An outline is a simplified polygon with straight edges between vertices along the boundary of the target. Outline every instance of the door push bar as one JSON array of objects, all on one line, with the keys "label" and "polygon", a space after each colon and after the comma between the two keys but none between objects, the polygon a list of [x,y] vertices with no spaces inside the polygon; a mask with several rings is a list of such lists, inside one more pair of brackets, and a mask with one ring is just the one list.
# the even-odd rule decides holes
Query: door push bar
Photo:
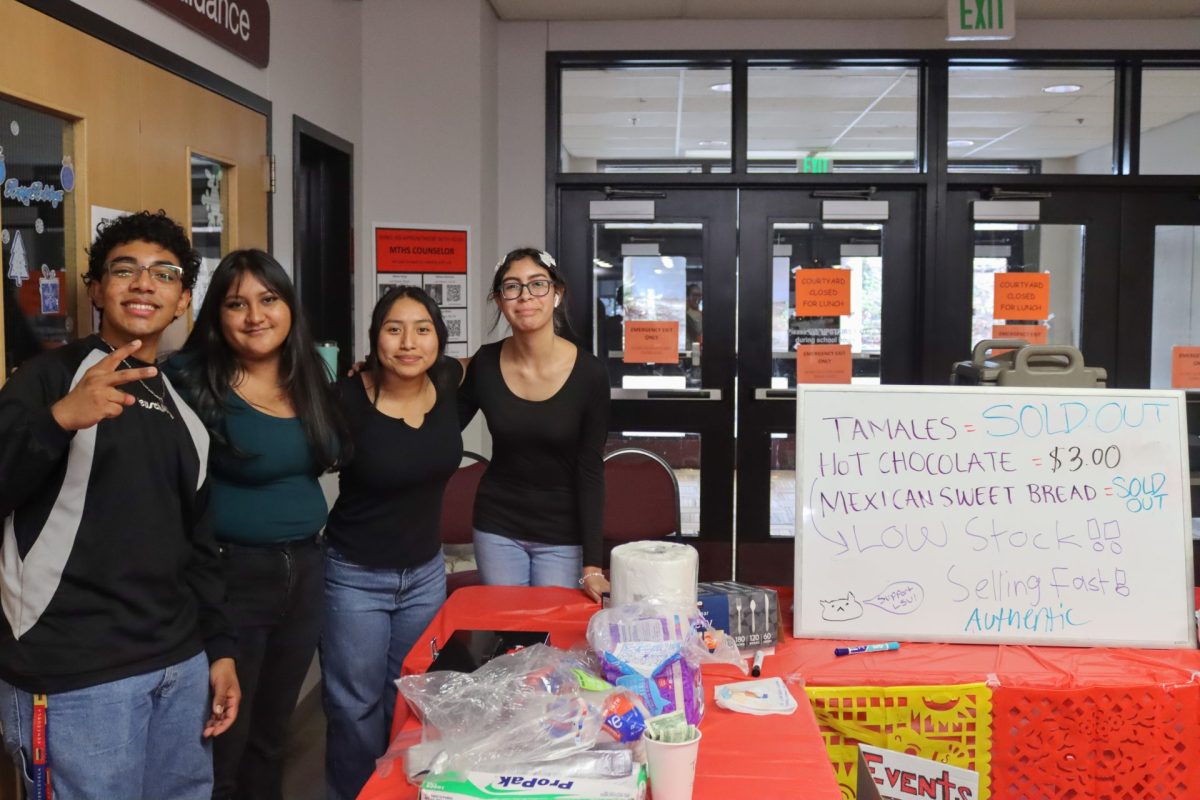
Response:
[{"label": "door push bar", "polygon": [[757,388],[754,393],[754,400],[796,400],[796,389],[779,389]]},{"label": "door push bar", "polygon": [[637,389],[611,388],[610,393],[611,400],[678,400],[701,401],[720,401],[722,397],[722,389]]}]

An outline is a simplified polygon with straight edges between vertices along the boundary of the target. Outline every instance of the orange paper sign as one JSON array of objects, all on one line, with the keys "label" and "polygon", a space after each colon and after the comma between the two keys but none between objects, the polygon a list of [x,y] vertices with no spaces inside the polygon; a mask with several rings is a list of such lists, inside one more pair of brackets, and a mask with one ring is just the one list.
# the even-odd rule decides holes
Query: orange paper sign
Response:
[{"label": "orange paper sign", "polygon": [[1183,389],[1200,388],[1200,347],[1194,346],[1174,346],[1172,350],[1172,387]]},{"label": "orange paper sign", "polygon": [[459,230],[416,229],[379,227],[375,229],[375,247],[376,271],[385,273],[411,272],[467,273],[467,232]]},{"label": "orange paper sign", "polygon": [[1049,273],[995,273],[993,317],[998,320],[1046,320],[1049,315],[1050,278]]},{"label": "orange paper sign", "polygon": [[624,322],[624,363],[641,363],[646,364],[661,363],[676,363],[679,358],[679,321],[642,321]]},{"label": "orange paper sign", "polygon": [[851,345],[800,345],[797,349],[797,384],[827,383],[832,384],[850,384],[852,375],[852,358]]},{"label": "orange paper sign", "polygon": [[[992,339],[1021,339],[1031,344],[1048,344],[1048,328],[1044,325],[996,324],[992,326]],[[1008,351],[992,351],[997,354]]]},{"label": "orange paper sign", "polygon": [[795,290],[796,304],[795,317],[816,317],[849,315],[851,311],[850,296],[850,281],[851,271],[844,269],[823,268],[797,270],[795,274]]}]

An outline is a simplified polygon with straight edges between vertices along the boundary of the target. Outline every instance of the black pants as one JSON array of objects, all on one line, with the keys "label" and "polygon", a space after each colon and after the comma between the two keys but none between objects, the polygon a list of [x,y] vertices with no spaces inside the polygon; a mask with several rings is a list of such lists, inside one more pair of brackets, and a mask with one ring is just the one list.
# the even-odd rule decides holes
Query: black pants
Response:
[{"label": "black pants", "polygon": [[233,727],[214,740],[214,799],[281,800],[281,768],[291,718],[304,678],[313,660],[320,633],[324,583],[322,550],[315,537],[298,542],[254,547],[221,544],[231,623],[238,635],[239,655],[236,666],[242,693],[240,709]]}]

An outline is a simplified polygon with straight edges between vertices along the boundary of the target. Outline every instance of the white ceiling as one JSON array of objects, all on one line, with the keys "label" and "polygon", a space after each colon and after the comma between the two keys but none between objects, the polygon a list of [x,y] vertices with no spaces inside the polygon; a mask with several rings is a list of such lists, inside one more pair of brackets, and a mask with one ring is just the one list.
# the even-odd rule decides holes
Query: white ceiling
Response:
[{"label": "white ceiling", "polygon": [[[548,20],[552,21],[678,19],[938,19],[946,17],[947,0],[489,0],[497,16],[504,20]],[[1017,11],[1022,19],[1168,19],[1200,17],[1200,0],[1022,0]]]},{"label": "white ceiling", "polygon": [[[654,69],[569,71],[564,74],[562,106],[564,155],[574,159],[649,158],[717,157],[730,138],[729,94],[714,92],[710,86],[730,81],[727,71],[660,68]],[[754,70],[750,72],[749,139],[751,158],[811,156],[828,152],[875,153],[877,158],[914,151],[916,140],[917,71],[898,67],[831,70]],[[950,147],[951,158],[992,159],[1071,158],[1111,144],[1114,82],[1111,70],[1024,70],[990,69],[953,72],[950,85],[949,139],[973,142]],[[502,20],[589,21],[675,19],[945,19],[947,0],[488,0]],[[1020,0],[1018,14],[1025,19],[1163,19],[1200,18],[1200,0]],[[1151,130],[1200,112],[1200,72],[1156,72],[1144,87],[1143,130]],[[1057,83],[1078,83],[1083,89],[1073,94],[1046,94],[1041,89]],[[574,168],[588,170],[586,160]]]}]

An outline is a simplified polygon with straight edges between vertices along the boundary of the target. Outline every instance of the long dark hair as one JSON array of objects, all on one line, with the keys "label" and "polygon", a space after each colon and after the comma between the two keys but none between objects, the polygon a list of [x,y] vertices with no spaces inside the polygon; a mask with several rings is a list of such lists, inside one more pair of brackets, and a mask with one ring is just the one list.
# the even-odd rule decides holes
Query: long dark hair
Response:
[{"label": "long dark hair", "polygon": [[372,403],[376,404],[379,396],[383,379],[383,369],[378,356],[378,339],[387,316],[395,302],[401,299],[410,299],[421,303],[430,315],[438,341],[438,358],[443,357],[448,337],[448,330],[439,307],[429,294],[419,287],[406,285],[392,287],[377,303],[373,309],[369,331],[369,352],[364,365],[371,377],[373,385]]},{"label": "long dark hair", "polygon": [[317,351],[305,320],[299,308],[293,284],[281,265],[268,254],[259,250],[247,249],[232,252],[220,262],[213,275],[193,328],[180,352],[180,374],[193,390],[194,408],[219,446],[234,450],[224,431],[224,417],[228,410],[226,396],[242,375],[242,366],[222,333],[221,310],[228,290],[250,274],[288,305],[292,319],[291,328],[281,348],[280,365],[281,386],[287,394],[302,425],[316,461],[323,471],[335,468],[344,462],[350,438],[332,395],[328,369]]},{"label": "long dark hair", "polygon": [[[528,258],[547,271],[556,291],[562,298],[562,302],[554,309],[553,318],[554,329],[556,334],[574,337],[574,332],[569,321],[566,310],[567,285],[553,257],[547,252],[531,247],[521,247],[512,250],[505,255],[496,266],[489,298],[493,300],[500,297],[500,289],[506,274],[514,262]],[[499,321],[500,312],[497,306],[492,327],[495,328]]]}]

